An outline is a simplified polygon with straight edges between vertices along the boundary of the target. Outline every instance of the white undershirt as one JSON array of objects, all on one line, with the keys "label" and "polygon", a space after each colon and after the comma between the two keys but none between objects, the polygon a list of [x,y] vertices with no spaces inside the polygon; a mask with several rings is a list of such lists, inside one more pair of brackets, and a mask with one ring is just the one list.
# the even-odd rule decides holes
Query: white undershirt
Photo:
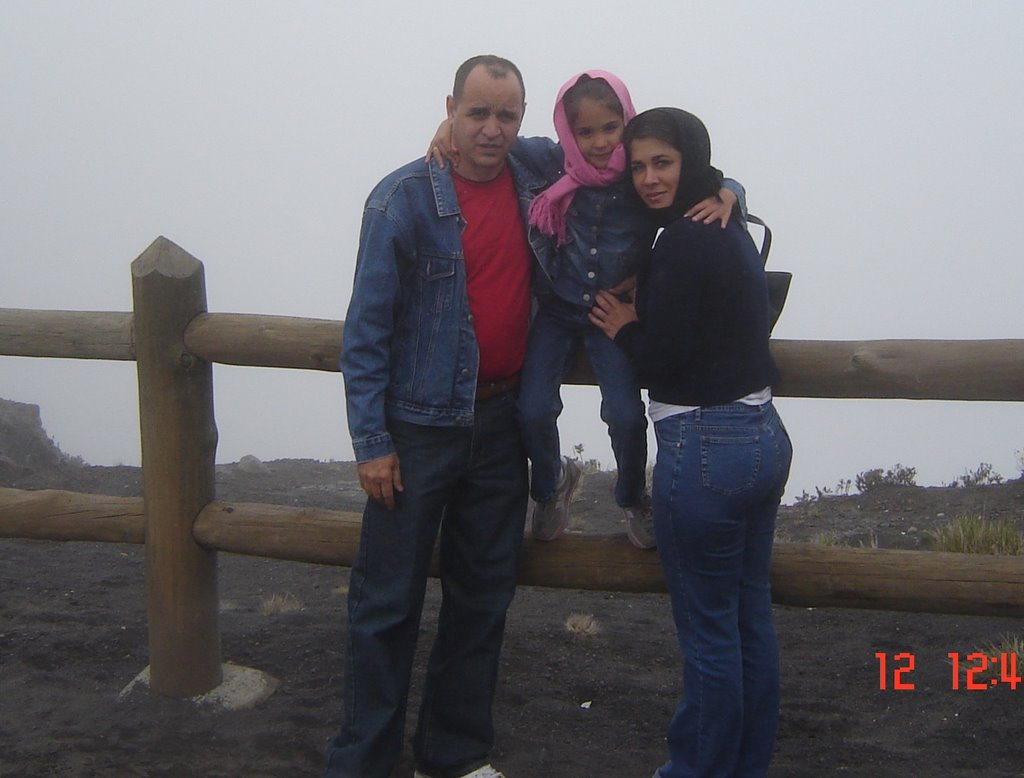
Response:
[{"label": "white undershirt", "polygon": [[[652,421],[656,422],[669,417],[697,410],[699,406],[688,406],[669,404],[651,400],[649,404],[649,415]],[[767,387],[734,401],[744,404],[754,406],[760,406],[772,400],[771,387]]]}]

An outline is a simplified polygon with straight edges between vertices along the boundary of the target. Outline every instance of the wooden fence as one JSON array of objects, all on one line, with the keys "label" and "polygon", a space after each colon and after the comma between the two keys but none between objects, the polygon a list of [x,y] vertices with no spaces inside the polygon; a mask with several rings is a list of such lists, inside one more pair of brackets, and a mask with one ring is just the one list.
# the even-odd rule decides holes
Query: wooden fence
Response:
[{"label": "wooden fence", "polygon": [[[223,551],[326,564],[350,566],[358,544],[359,514],[258,504],[215,502],[214,473],[217,433],[213,412],[212,363],[336,371],[344,327],[341,321],[207,312],[203,265],[167,239],[158,237],[132,264],[134,313],[0,309],[0,355],[136,361],[138,369],[144,498],[116,498],[65,492],[0,489],[0,537],[145,543],[151,688],[167,695],[189,697],[209,691],[221,682],[216,552]],[[778,543],[772,573],[773,599],[781,604],[1024,616],[1024,558],[832,547]],[[777,396],[1024,401],[1024,340],[948,341],[889,340],[853,342],[773,341],[772,348],[784,380],[773,390]],[[618,537],[570,537],[550,545],[526,541],[520,582],[533,585],[632,592],[665,591],[656,555],[636,550]],[[587,364],[577,363],[568,382],[593,384]]]}]

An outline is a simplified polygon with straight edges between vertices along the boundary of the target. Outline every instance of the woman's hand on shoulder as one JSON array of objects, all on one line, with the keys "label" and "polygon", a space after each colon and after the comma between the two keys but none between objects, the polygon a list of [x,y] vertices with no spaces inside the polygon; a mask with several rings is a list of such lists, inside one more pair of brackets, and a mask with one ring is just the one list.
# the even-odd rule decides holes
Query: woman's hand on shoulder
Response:
[{"label": "woman's hand on shoulder", "polygon": [[695,221],[709,224],[720,220],[723,230],[728,224],[738,197],[730,190],[723,187],[716,196],[709,197],[690,208],[684,215]]},{"label": "woman's hand on shoulder", "polygon": [[638,320],[634,304],[621,302],[615,295],[606,290],[600,290],[597,294],[596,303],[589,315],[590,321],[608,337],[614,339],[621,328],[631,322]]}]

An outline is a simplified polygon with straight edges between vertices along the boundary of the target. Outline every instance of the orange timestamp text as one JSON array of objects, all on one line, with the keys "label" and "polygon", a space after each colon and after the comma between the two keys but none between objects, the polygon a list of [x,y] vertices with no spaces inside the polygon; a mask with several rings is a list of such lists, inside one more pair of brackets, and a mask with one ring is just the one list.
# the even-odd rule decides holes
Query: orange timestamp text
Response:
[{"label": "orange timestamp text", "polygon": [[[990,653],[977,651],[964,655],[958,652],[949,652],[947,657],[951,665],[951,690],[981,691],[1002,687],[1016,691],[1020,687],[1024,687],[1018,654],[1014,652]],[[879,664],[879,690],[912,691],[916,688],[913,678],[916,666],[916,655],[911,652],[888,653],[876,651],[875,656]]]}]

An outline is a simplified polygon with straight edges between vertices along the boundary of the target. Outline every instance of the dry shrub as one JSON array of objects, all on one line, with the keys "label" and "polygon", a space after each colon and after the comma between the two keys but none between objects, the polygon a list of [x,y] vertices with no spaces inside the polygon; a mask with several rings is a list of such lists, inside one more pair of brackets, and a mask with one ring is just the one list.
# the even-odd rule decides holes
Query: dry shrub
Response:
[{"label": "dry shrub", "polygon": [[593,614],[570,613],[565,622],[565,628],[574,635],[587,637],[594,636],[600,633],[602,629],[601,624]]},{"label": "dry shrub", "polygon": [[[1024,669],[1024,633],[1018,634],[1005,633],[999,640],[989,642],[974,649],[972,653],[981,654],[986,657],[996,657],[998,661],[994,663],[990,661],[984,671],[976,673],[978,680],[988,681],[994,678],[998,680],[1002,679],[1003,665],[1002,654],[1015,655],[1016,660],[1007,657],[1007,671],[1012,674],[1015,667],[1019,675]],[[968,669],[977,666],[967,661],[960,668],[962,680],[966,680]]]},{"label": "dry shrub", "polygon": [[301,611],[304,607],[303,603],[296,597],[290,593],[275,594],[261,602],[259,609],[260,615],[267,616],[285,614]]},{"label": "dry shrub", "polygon": [[841,545],[838,535],[833,531],[823,531],[818,533],[812,538],[811,542],[817,545],[828,547],[837,547]]}]

